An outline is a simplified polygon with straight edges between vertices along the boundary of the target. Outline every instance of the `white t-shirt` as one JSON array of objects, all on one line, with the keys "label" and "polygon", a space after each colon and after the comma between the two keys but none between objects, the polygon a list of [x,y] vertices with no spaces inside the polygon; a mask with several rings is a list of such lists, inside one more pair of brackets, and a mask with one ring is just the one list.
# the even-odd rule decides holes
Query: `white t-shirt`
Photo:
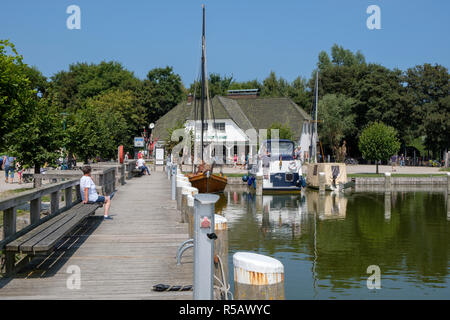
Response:
[{"label": "white t-shirt", "polygon": [[145,160],[141,158],[137,160],[137,166],[138,168],[141,167],[145,166]]},{"label": "white t-shirt", "polygon": [[97,201],[98,197],[95,184],[90,176],[83,176],[80,180],[80,187],[81,197],[84,202],[85,198],[85,188],[88,188],[88,200],[89,202],[93,202]]}]

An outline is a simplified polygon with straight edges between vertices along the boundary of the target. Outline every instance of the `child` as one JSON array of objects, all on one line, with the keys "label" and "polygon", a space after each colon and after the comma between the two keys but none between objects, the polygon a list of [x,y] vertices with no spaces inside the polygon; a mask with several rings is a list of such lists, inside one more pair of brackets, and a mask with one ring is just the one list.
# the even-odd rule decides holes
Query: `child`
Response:
[{"label": "child", "polygon": [[92,170],[90,166],[85,166],[81,169],[84,175],[80,180],[80,189],[82,201],[84,204],[91,203],[105,203],[104,210],[104,220],[113,220],[108,214],[111,202],[114,192],[109,196],[99,196],[97,193],[95,184],[91,177],[91,170]]},{"label": "child", "polygon": [[16,169],[18,176],[18,183],[21,184],[22,184],[23,180],[22,182],[22,177],[23,169],[19,161],[18,163],[17,161],[16,165]]}]

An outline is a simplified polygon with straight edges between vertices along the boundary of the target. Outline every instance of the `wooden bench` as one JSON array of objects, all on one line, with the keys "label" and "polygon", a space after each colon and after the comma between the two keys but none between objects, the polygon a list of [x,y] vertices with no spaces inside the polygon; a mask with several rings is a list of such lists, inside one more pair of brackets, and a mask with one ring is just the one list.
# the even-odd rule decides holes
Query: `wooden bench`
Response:
[{"label": "wooden bench", "polygon": [[87,204],[80,203],[41,224],[15,240],[6,245],[6,251],[11,252],[16,252],[35,255],[38,254],[49,254],[61,239],[67,235],[79,224],[89,216],[95,213],[96,209],[103,205],[99,203]]},{"label": "wooden bench", "polygon": [[145,173],[140,170],[135,168],[135,169],[132,170],[132,176],[135,177],[140,177],[144,175],[144,174]]}]

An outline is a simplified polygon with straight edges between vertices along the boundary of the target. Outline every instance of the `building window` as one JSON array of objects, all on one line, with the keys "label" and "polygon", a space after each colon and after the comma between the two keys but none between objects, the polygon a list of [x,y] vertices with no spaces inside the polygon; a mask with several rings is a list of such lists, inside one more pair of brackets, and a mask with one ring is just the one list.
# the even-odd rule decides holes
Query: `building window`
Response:
[{"label": "building window", "polygon": [[225,123],[214,123],[214,129],[218,131],[225,131]]}]

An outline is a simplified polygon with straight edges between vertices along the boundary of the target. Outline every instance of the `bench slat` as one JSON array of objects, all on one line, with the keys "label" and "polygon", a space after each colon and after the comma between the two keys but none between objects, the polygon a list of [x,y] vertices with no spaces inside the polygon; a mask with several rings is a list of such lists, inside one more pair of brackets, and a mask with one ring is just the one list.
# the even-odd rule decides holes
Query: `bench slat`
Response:
[{"label": "bench slat", "polygon": [[87,217],[95,212],[95,210],[101,205],[95,204],[88,204],[79,209],[73,218],[69,220],[63,225],[37,243],[33,246],[32,250],[37,253],[46,252],[53,248],[59,240],[60,240],[65,236]]},{"label": "bench slat", "polygon": [[[100,204],[84,204],[80,203],[68,210],[50,219],[50,220],[35,228],[23,236],[10,243],[6,247],[6,251],[36,252],[36,248],[40,252],[48,251],[65,235],[82,220],[90,214],[94,213],[97,208],[101,206]],[[47,237],[49,241],[44,241]]]},{"label": "bench slat", "polygon": [[[62,219],[69,214],[70,214],[70,210],[67,210],[34,228],[27,233],[11,242],[6,245],[6,251],[19,251],[19,246],[24,243],[28,241],[50,227],[61,219]],[[81,204],[79,204],[75,206],[79,206]]]}]

